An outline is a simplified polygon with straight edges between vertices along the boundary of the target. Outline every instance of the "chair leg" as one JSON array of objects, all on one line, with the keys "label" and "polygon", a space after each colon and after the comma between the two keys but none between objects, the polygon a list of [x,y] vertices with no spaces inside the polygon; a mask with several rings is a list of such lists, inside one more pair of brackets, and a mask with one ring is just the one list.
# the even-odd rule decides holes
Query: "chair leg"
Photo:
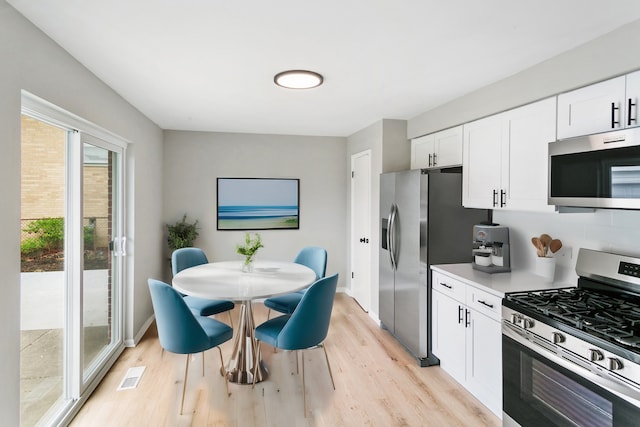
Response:
[{"label": "chair leg", "polygon": [[191,355],[187,354],[186,366],[185,371],[184,382],[183,387],[182,398],[181,402],[180,415],[184,414],[183,413],[184,400],[185,396],[187,380],[188,373],[189,367],[189,362],[190,356]]},{"label": "chair leg", "polygon": [[271,309],[268,309],[267,321],[268,320],[270,319],[270,315]]},{"label": "chair leg", "polygon": [[230,309],[228,312],[230,320],[230,324],[231,328],[235,327],[233,325],[233,323],[231,311]]},{"label": "chair leg", "polygon": [[[218,347],[221,363],[221,373],[224,372],[224,361],[223,359],[221,350],[219,346]],[[225,380],[227,395],[230,396],[229,388],[228,383],[228,379],[226,374],[223,374],[223,376]]]},{"label": "chair leg", "polygon": [[256,388],[255,387],[256,382],[258,374],[259,367],[258,365],[260,358],[261,348],[260,341],[256,339],[256,345],[257,349],[255,353],[255,358],[253,368],[254,368],[253,377],[252,389]]},{"label": "chair leg", "polygon": [[324,344],[320,344],[320,347],[323,349],[330,376],[334,391],[336,389],[333,376],[332,374],[332,370],[329,362],[328,355],[325,348]]},{"label": "chair leg", "polygon": [[300,373],[299,368],[299,364],[298,360],[299,356],[299,351],[297,350],[295,351],[296,363],[296,374],[298,374]]},{"label": "chair leg", "polygon": [[306,395],[305,381],[305,377],[304,372],[305,372],[304,367],[304,352],[301,352],[302,358],[302,377],[303,395],[304,415],[306,419],[307,414]]}]

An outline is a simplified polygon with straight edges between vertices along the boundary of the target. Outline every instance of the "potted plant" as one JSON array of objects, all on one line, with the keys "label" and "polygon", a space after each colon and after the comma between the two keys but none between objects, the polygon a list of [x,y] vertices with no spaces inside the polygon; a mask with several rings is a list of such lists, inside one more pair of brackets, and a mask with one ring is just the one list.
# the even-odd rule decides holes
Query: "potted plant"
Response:
[{"label": "potted plant", "polygon": [[198,220],[193,223],[186,222],[187,216],[185,213],[182,220],[177,222],[173,225],[167,224],[168,232],[167,242],[170,250],[172,252],[177,249],[193,246],[195,240],[199,235],[197,226]]}]

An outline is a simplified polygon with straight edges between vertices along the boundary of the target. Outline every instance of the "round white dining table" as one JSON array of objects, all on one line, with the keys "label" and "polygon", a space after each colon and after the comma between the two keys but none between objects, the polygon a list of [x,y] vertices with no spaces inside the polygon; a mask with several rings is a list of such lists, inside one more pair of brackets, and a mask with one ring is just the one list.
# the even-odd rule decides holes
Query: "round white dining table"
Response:
[{"label": "round white dining table", "polygon": [[266,378],[267,370],[261,360],[254,369],[254,357],[258,347],[254,334],[254,322],[252,310],[252,300],[293,292],[306,288],[316,280],[315,272],[306,266],[291,262],[267,261],[255,261],[252,272],[242,272],[243,261],[224,261],[199,265],[182,270],[173,277],[172,284],[175,289],[185,294],[202,298],[231,300],[241,303],[240,315],[235,335],[233,352],[225,368],[225,374],[229,381],[241,384],[251,384],[255,374],[257,383]]}]

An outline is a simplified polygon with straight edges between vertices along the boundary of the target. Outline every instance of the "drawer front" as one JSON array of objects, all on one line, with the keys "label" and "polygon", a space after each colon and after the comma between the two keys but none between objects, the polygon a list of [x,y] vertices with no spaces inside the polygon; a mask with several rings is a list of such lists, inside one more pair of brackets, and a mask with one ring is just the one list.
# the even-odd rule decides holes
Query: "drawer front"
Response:
[{"label": "drawer front", "polygon": [[499,297],[469,285],[466,296],[467,296],[466,303],[468,307],[486,315],[491,318],[500,321],[501,317],[501,309],[502,299]]},{"label": "drawer front", "polygon": [[465,304],[466,298],[465,299],[467,285],[464,283],[445,275],[435,271],[432,271],[432,289],[436,290],[451,297],[459,302]]}]

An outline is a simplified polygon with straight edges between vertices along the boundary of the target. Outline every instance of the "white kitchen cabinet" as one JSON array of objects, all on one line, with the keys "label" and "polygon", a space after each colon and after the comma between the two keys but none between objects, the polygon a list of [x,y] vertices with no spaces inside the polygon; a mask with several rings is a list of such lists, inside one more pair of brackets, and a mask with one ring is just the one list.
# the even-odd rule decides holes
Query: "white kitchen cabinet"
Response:
[{"label": "white kitchen cabinet", "polygon": [[462,143],[463,137],[462,130],[462,126],[458,126],[411,140],[411,169],[444,168],[442,167],[460,166],[462,163]]},{"label": "white kitchen cabinet", "polygon": [[[464,303],[455,299],[455,295],[449,292],[441,292],[444,286],[451,285],[445,280],[440,280],[436,283],[435,272],[433,277],[432,294],[432,351],[440,360],[440,366],[457,381],[462,384],[465,382],[466,363],[465,342],[465,328],[459,325],[464,321]],[[455,283],[461,288],[463,301],[465,296],[465,285]]]},{"label": "white kitchen cabinet", "polygon": [[640,100],[640,71],[637,71],[626,76],[626,92],[625,109],[626,127],[631,127],[640,126],[640,116],[638,108],[638,103]]},{"label": "white kitchen cabinet", "polygon": [[441,367],[468,390],[500,418],[502,413],[502,398],[501,325],[500,320],[501,298],[437,272],[432,272],[432,287],[433,329],[432,334],[433,352],[440,360]]},{"label": "white kitchen cabinet", "polygon": [[463,125],[463,205],[470,208],[523,210],[532,211],[553,211],[555,207],[547,205],[548,155],[548,143],[555,141],[556,105],[555,97],[530,104]]},{"label": "white kitchen cabinet", "polygon": [[577,136],[622,129],[639,125],[637,104],[640,96],[640,72],[635,72],[625,76],[621,76],[558,95],[558,124],[557,133],[558,139],[562,139]]}]

